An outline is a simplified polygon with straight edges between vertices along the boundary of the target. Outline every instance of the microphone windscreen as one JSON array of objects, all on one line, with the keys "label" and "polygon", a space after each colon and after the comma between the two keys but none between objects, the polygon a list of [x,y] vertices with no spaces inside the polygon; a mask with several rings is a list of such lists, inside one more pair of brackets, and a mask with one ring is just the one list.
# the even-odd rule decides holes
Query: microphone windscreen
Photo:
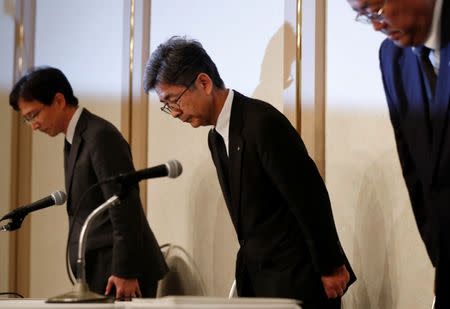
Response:
[{"label": "microphone windscreen", "polygon": [[56,191],[51,194],[51,195],[55,203],[55,205],[61,205],[65,203],[67,199],[66,193],[62,191]]},{"label": "microphone windscreen", "polygon": [[180,162],[176,160],[171,160],[167,162],[166,165],[168,171],[168,175],[166,175],[170,178],[175,178],[182,174],[182,166]]}]

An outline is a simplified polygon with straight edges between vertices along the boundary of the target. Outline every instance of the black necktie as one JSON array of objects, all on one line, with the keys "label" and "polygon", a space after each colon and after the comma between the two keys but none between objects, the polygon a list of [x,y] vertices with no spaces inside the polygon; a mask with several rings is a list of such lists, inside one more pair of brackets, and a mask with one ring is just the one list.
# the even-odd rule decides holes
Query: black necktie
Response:
[{"label": "black necktie", "polygon": [[228,158],[225,144],[223,138],[214,128],[215,144],[220,162],[221,168],[223,172],[228,191],[229,193],[229,162]]},{"label": "black necktie", "polygon": [[64,149],[64,164],[65,170],[67,170],[67,166],[69,158],[71,146],[71,145],[65,138]]},{"label": "black necktie", "polygon": [[431,49],[427,48],[426,46],[416,48],[416,52],[419,58],[422,70],[425,76],[425,83],[427,94],[428,100],[430,104],[433,102],[435,91],[436,81],[437,77],[432,64],[429,57],[430,55]]}]

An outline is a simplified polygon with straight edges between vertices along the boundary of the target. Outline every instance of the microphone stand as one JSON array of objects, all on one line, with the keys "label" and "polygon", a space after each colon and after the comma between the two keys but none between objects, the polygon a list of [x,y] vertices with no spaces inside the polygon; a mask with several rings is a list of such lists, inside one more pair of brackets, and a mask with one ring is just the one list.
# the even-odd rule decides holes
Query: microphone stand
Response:
[{"label": "microphone stand", "polygon": [[98,294],[89,290],[86,280],[85,265],[85,259],[86,241],[91,222],[99,215],[112,206],[119,204],[120,200],[118,195],[114,195],[100,206],[99,206],[88,216],[83,225],[80,234],[77,261],[77,275],[76,282],[72,291],[64,294],[47,299],[46,303],[89,303],[93,302],[98,303],[113,303],[115,298]]}]

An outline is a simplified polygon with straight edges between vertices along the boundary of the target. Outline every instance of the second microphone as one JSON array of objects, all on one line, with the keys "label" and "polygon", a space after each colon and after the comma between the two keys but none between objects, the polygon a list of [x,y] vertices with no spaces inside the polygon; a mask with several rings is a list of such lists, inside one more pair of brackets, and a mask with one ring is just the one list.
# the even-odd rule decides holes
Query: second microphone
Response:
[{"label": "second microphone", "polygon": [[106,179],[100,182],[102,183],[117,182],[123,184],[130,184],[138,182],[145,179],[164,177],[175,178],[181,175],[182,171],[182,166],[180,162],[176,160],[171,160],[167,162],[167,163],[144,169],[126,173],[123,173]]}]

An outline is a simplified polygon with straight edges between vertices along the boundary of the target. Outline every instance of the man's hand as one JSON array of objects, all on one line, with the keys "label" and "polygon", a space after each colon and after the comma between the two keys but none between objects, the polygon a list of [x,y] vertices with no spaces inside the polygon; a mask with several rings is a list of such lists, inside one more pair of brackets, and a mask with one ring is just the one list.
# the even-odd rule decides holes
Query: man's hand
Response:
[{"label": "man's hand", "polygon": [[347,285],[350,279],[350,275],[344,264],[338,268],[334,270],[332,274],[326,276],[322,276],[321,278],[326,294],[328,298],[336,298],[342,296]]},{"label": "man's hand", "polygon": [[109,277],[107,285],[105,292],[105,295],[108,295],[113,287],[115,287],[116,293],[115,298],[118,300],[131,300],[131,298],[142,297],[138,281],[136,278],[132,279],[118,277],[113,275]]}]

